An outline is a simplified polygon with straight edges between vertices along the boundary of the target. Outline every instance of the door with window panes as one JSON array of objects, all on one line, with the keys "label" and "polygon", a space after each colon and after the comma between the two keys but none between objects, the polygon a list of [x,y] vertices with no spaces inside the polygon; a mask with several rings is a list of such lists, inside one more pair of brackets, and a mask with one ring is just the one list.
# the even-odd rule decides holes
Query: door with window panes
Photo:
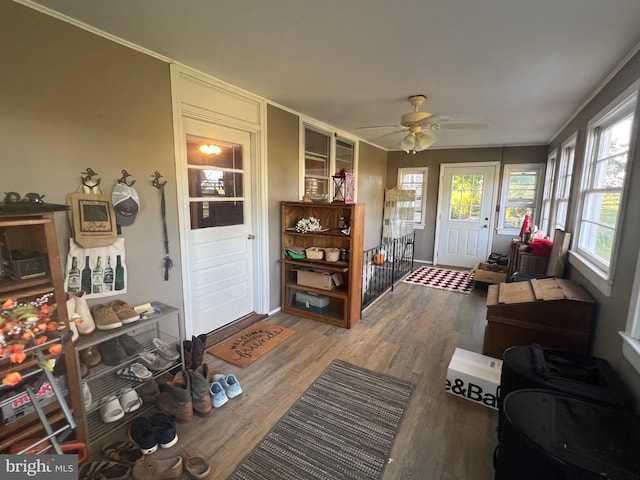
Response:
[{"label": "door with window panes", "polygon": [[189,286],[192,317],[191,322],[193,334],[208,333],[253,311],[253,261],[251,244],[250,189],[246,188],[249,183],[249,174],[251,137],[249,133],[196,120],[185,119],[188,192],[190,227],[188,237],[190,278],[185,282]]}]

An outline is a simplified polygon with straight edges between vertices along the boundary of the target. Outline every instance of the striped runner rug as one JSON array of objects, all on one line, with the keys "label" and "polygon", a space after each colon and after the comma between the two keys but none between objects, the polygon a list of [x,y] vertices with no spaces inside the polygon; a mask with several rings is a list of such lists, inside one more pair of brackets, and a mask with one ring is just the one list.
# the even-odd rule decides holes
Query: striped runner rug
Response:
[{"label": "striped runner rug", "polygon": [[229,478],[233,480],[290,480],[380,479],[388,462],[393,442],[414,385],[408,381],[362,368],[340,360],[334,360],[254,449],[239,465]]}]

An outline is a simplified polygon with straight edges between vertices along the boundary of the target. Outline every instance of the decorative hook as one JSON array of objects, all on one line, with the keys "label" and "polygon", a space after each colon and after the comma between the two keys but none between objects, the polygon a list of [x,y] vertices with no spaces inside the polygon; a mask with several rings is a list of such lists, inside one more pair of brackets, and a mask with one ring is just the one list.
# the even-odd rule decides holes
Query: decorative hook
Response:
[{"label": "decorative hook", "polygon": [[136,180],[131,181],[131,183],[128,183],[126,179],[131,176],[125,169],[121,170],[122,176],[117,182],[125,185],[131,187],[135,184]]},{"label": "decorative hook", "polygon": [[162,182],[161,183],[159,179],[163,177],[158,171],[156,171],[150,176],[154,177],[154,180],[152,181],[152,185],[157,188],[160,189],[166,185],[167,181]]},{"label": "decorative hook", "polygon": [[[99,178],[94,181],[93,177],[99,174],[88,167],[85,172],[81,172],[81,178],[82,184],[86,193],[97,193],[101,192],[99,187],[101,179]],[[94,192],[94,189],[98,191]]]}]

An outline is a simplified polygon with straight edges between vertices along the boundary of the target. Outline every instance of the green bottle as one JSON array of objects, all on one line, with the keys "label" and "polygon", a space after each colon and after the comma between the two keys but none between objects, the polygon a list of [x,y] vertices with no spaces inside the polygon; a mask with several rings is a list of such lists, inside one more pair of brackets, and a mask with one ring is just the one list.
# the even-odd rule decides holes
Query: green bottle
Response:
[{"label": "green bottle", "polygon": [[85,265],[82,271],[81,280],[81,290],[86,294],[92,294],[92,274],[91,269],[89,263],[89,256],[85,256]]},{"label": "green bottle", "polygon": [[115,271],[114,290],[120,290],[124,289],[124,269],[121,263],[121,256],[117,254],[117,258]]}]

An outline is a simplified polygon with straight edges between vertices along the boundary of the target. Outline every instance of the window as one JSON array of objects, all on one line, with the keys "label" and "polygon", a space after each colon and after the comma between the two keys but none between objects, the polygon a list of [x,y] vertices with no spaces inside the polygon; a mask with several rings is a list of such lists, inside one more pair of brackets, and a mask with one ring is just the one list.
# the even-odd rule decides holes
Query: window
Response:
[{"label": "window", "polygon": [[577,132],[562,144],[558,181],[556,185],[555,218],[555,228],[562,230],[566,230],[566,220],[574,165],[575,149],[577,141]]},{"label": "window", "polygon": [[537,220],[537,208],[540,196],[540,177],[545,164],[512,164],[504,166],[502,189],[502,195],[500,209],[499,234],[518,235],[525,215],[530,215],[534,224]]},{"label": "window", "polygon": [[553,198],[557,150],[554,150],[548,157],[542,203],[540,229],[552,238],[554,233],[551,227],[551,210]]},{"label": "window", "polygon": [[428,169],[426,168],[400,168],[398,171],[398,188],[405,190],[415,190],[414,221],[416,227],[424,226],[425,221],[424,216],[426,209],[426,185]]},{"label": "window", "polygon": [[579,270],[587,270],[590,280],[594,273],[598,279],[594,283],[600,290],[609,295],[613,277],[614,258],[613,254],[617,240],[620,214],[623,203],[629,148],[631,142],[637,98],[638,82],[636,83],[589,123],[587,145],[581,182],[580,207],[577,220],[575,250],[573,258]]}]

